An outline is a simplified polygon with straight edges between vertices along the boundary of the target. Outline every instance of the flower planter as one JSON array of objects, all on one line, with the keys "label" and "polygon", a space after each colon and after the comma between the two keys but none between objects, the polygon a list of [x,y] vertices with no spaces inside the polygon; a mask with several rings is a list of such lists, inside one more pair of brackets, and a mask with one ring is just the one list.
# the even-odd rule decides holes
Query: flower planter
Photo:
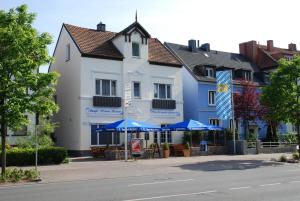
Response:
[{"label": "flower planter", "polygon": [[169,158],[170,154],[170,150],[163,150],[163,157],[165,158]]},{"label": "flower planter", "polygon": [[191,154],[190,149],[183,149],[183,153],[184,157],[190,157]]}]

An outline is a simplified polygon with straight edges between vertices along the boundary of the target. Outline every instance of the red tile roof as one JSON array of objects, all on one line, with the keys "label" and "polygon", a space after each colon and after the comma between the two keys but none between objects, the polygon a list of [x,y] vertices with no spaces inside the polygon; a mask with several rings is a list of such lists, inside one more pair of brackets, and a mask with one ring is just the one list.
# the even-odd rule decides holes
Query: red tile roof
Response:
[{"label": "red tile roof", "polygon": [[[124,56],[122,54],[114,45],[111,40],[117,33],[107,31],[103,32],[92,29],[84,28],[68,24],[64,24],[64,26],[77,46],[82,55],[86,57],[92,57],[119,60],[123,60]],[[182,65],[177,59],[158,39],[150,38],[148,44],[148,59],[150,64],[166,65],[169,66],[181,67]]]}]

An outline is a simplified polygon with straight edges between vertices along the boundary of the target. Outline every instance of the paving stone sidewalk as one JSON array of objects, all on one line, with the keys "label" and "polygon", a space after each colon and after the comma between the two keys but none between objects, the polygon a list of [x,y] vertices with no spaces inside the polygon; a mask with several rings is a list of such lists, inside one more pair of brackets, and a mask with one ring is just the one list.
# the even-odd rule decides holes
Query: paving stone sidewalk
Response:
[{"label": "paving stone sidewalk", "polygon": [[262,166],[279,164],[271,161],[272,157],[277,159],[283,154],[260,154],[258,155],[238,155],[234,156],[230,155],[216,155],[210,156],[188,157],[187,158],[181,157],[173,157],[166,159],[136,160],[138,161],[103,161],[91,158],[79,158],[73,159],[69,164],[65,164],[48,166],[39,166],[39,169],[43,182],[58,182],[69,181],[88,180],[103,179],[127,177],[162,174],[183,173],[186,171],[219,171],[235,169],[245,169],[258,168]]}]

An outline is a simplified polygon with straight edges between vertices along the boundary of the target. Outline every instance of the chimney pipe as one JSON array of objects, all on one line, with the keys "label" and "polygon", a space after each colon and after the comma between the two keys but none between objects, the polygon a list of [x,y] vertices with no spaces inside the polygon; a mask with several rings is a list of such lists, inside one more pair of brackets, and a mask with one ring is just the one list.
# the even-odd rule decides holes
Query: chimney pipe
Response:
[{"label": "chimney pipe", "polygon": [[192,39],[191,38],[188,42],[188,46],[190,51],[195,52],[197,51],[196,42],[196,40]]},{"label": "chimney pipe", "polygon": [[274,40],[268,40],[267,43],[267,49],[268,51],[272,51],[274,46],[273,41]]},{"label": "chimney pipe", "polygon": [[296,44],[291,43],[289,44],[288,45],[288,49],[291,51],[297,51],[297,49]]},{"label": "chimney pipe", "polygon": [[97,31],[100,31],[105,32],[106,30],[106,25],[101,22],[98,24],[97,25]]}]

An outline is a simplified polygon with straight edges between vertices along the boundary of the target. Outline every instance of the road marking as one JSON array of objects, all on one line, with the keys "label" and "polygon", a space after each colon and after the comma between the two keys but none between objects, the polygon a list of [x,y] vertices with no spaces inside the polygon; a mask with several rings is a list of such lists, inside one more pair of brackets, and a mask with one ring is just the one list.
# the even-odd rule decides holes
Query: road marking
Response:
[{"label": "road marking", "polygon": [[282,183],[269,183],[271,184],[266,184],[258,185],[262,187],[268,186],[272,186],[279,185]]},{"label": "road marking", "polygon": [[299,179],[298,181],[291,181],[288,183],[300,183]]},{"label": "road marking", "polygon": [[229,190],[234,190],[247,189],[252,187],[250,186],[246,186],[242,187],[239,187],[229,188]]},{"label": "road marking", "polygon": [[145,198],[141,198],[126,200],[122,200],[125,201],[137,201],[150,200],[159,199],[168,198],[175,197],[186,196],[197,195],[206,194],[215,193],[218,191],[214,190],[210,190],[212,191],[206,191],[193,193],[179,194],[168,195],[162,196],[151,197]]},{"label": "road marking", "polygon": [[289,172],[293,172],[300,171],[300,169],[292,169],[288,170],[285,171]]},{"label": "road marking", "polygon": [[128,187],[137,186],[149,185],[160,184],[168,183],[183,182],[192,181],[195,179],[186,179],[184,180],[176,180],[166,181],[156,182],[146,183],[132,184],[128,185]]}]

